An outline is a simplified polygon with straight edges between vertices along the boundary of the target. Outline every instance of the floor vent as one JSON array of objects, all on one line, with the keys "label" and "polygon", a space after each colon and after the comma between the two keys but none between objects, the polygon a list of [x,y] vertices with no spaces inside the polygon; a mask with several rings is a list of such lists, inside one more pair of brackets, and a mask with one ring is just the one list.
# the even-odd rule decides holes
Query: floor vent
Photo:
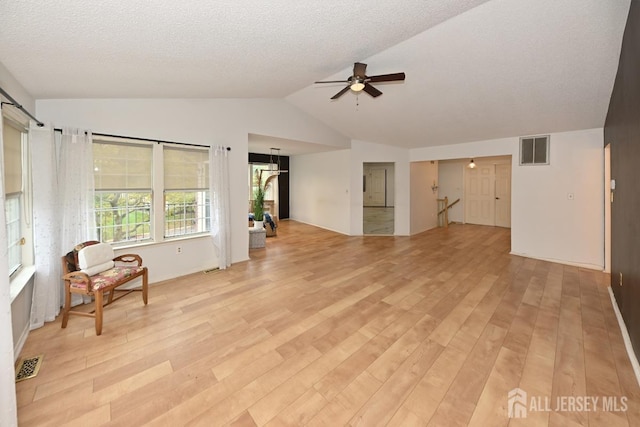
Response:
[{"label": "floor vent", "polygon": [[203,273],[206,274],[211,273],[217,271],[219,271],[219,268],[217,267],[209,269],[207,269],[203,270]]},{"label": "floor vent", "polygon": [[35,377],[37,375],[40,368],[43,357],[43,355],[23,359],[20,363],[16,371],[15,382],[18,382]]}]

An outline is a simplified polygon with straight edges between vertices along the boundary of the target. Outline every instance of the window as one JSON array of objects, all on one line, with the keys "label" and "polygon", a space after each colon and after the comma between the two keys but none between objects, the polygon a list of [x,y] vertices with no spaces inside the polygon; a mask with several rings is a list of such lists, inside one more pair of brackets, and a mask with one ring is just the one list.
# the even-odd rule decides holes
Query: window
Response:
[{"label": "window", "polygon": [[208,150],[202,149],[184,149],[165,145],[163,150],[164,190],[164,237],[175,237],[207,232],[210,228],[209,197],[209,167]]},{"label": "window", "polygon": [[20,126],[7,119],[3,118],[3,125],[2,129],[3,143],[5,195],[5,214],[8,245],[8,260],[10,276],[20,269],[23,263],[22,247],[24,242],[22,218],[23,176],[23,149],[24,129]]},{"label": "window", "polygon": [[546,136],[524,137],[520,138],[520,165],[549,165],[549,135]]},{"label": "window", "polygon": [[185,147],[163,143],[146,142],[112,137],[95,137],[93,146],[95,189],[95,213],[99,240],[109,243],[122,244],[150,241],[159,241],[163,239],[207,233],[210,229],[209,184],[209,147]]},{"label": "window", "polygon": [[[249,197],[250,203],[249,208],[251,213],[253,210],[253,203],[255,192],[259,182],[264,186],[268,178],[274,174],[269,171],[278,170],[278,165],[274,163],[249,163],[249,183],[250,193]],[[278,195],[278,180],[271,180],[268,184],[265,193],[265,204],[264,208],[266,212],[277,216],[277,206],[279,202]]]},{"label": "window", "polygon": [[93,147],[95,190],[95,211],[98,237],[101,242],[115,243],[136,242],[152,239],[152,166],[153,144],[136,144],[114,140],[95,140]]},{"label": "window", "polygon": [[22,250],[21,245],[22,239],[21,234],[20,211],[20,199],[19,195],[8,195],[5,201],[5,209],[8,244],[8,254],[9,274],[11,275],[17,271],[21,266],[22,262],[22,258],[21,254]]}]

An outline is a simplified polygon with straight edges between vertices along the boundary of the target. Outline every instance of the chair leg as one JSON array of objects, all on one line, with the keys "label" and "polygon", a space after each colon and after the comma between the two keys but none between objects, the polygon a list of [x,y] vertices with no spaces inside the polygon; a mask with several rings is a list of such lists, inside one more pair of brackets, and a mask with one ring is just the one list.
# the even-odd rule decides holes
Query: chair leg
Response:
[{"label": "chair leg", "polygon": [[145,268],[142,278],[142,296],[144,304],[147,305],[148,301],[148,270]]},{"label": "chair leg", "polygon": [[71,308],[71,300],[70,283],[67,281],[65,281],[65,300],[63,312],[62,324],[61,328],[66,328],[68,322],[69,316],[69,312]]},{"label": "chair leg", "polygon": [[99,290],[94,293],[95,299],[95,323],[96,335],[100,336],[102,332],[103,316],[103,291]]}]

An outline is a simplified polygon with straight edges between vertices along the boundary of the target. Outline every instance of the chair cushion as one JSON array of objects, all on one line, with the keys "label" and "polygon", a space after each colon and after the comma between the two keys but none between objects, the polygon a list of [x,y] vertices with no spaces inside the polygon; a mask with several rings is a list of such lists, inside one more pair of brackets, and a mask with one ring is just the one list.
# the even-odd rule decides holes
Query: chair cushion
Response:
[{"label": "chair cushion", "polygon": [[87,246],[81,249],[78,253],[78,266],[82,272],[92,276],[112,268],[114,264],[113,258],[116,258],[112,246],[105,243],[99,243],[93,245]]},{"label": "chair cushion", "polygon": [[[107,270],[91,276],[92,287],[92,291],[95,291],[103,289],[121,281],[138,273],[144,269],[144,267],[138,267],[134,266],[130,267],[114,267]],[[83,284],[72,281],[70,283],[71,287],[79,289],[84,289]]]},{"label": "chair cushion", "polygon": [[80,268],[77,266],[79,265],[78,260],[78,252],[87,246],[98,244],[101,242],[92,240],[91,241],[87,241],[79,244],[74,247],[72,251],[68,252],[65,257],[67,265],[67,271],[71,272],[74,271],[78,271]]}]

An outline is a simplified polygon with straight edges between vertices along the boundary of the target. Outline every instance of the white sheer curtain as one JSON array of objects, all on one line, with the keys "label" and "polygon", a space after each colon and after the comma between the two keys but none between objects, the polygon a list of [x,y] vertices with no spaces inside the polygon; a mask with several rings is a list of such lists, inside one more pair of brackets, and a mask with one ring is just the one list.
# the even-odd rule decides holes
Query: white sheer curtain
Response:
[{"label": "white sheer curtain", "polygon": [[29,133],[29,139],[33,176],[32,180],[33,202],[34,262],[36,270],[32,303],[30,328],[34,329],[43,326],[45,322],[53,321],[59,313],[61,304],[61,273],[60,258],[62,251],[59,238],[61,211],[57,181],[57,162],[53,128],[49,127],[39,128],[32,124]]},{"label": "white sheer curtain", "polygon": [[[62,251],[61,255],[69,251],[77,244],[85,241],[97,239],[95,217],[93,209],[94,201],[94,180],[92,135],[90,131],[86,131],[76,129],[64,128],[58,145],[58,175],[59,197],[62,215],[59,240]],[[72,306],[92,301],[89,296],[72,295]],[[64,298],[62,287],[60,298]]]},{"label": "white sheer curtain", "polygon": [[220,146],[212,146],[209,152],[209,158],[211,221],[211,234],[218,259],[220,269],[225,269],[231,265],[231,246],[230,223],[230,196],[228,155],[229,151],[226,147]]},{"label": "white sheer curtain", "polygon": [[64,208],[62,217],[60,242],[63,252],[67,252],[77,244],[89,240],[97,239],[95,216],[93,211],[94,195],[93,147],[91,132],[80,131],[76,129],[63,128],[59,149],[59,167],[58,179],[61,203]]},{"label": "white sheer curtain", "polygon": [[[56,140],[52,128],[31,128],[29,140],[32,145],[34,223],[36,276],[31,316],[31,329],[41,327],[45,322],[52,321],[58,315],[63,299],[63,287],[61,279],[61,257],[78,243],[96,238],[95,221],[92,211],[93,205],[93,162],[91,133],[64,128],[60,138]],[[82,299],[78,295],[71,304],[81,304]]]}]

